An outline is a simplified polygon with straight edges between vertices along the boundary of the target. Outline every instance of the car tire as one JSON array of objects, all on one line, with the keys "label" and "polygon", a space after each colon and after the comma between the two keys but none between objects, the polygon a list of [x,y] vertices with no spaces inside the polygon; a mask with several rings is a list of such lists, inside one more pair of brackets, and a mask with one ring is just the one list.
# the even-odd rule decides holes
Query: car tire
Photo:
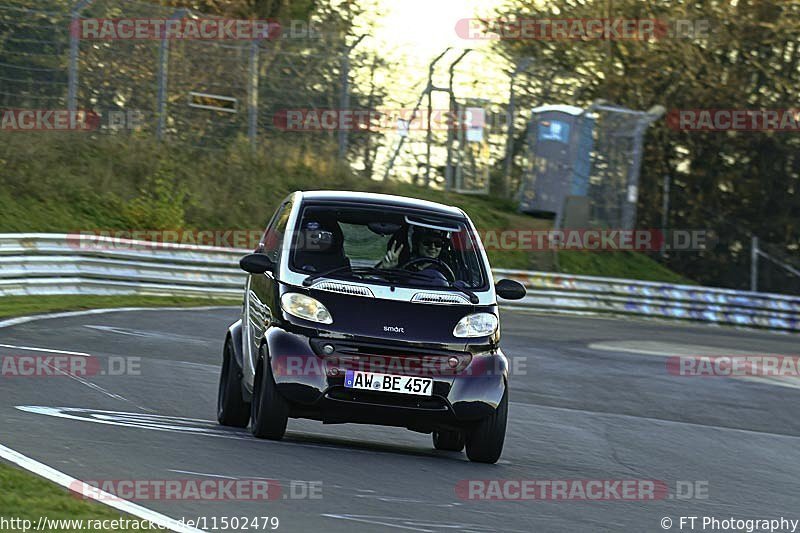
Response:
[{"label": "car tire", "polygon": [[466,440],[466,454],[471,461],[491,464],[497,462],[502,452],[506,430],[508,407],[508,391],[507,388],[494,413],[480,421],[468,434]]},{"label": "car tire", "polygon": [[254,437],[273,440],[281,440],[285,433],[288,421],[289,407],[288,403],[277,390],[269,360],[265,355],[259,361],[255,374],[253,397],[251,404],[251,431]]},{"label": "car tire", "polygon": [[435,449],[439,450],[460,452],[464,449],[465,443],[464,433],[460,431],[452,431],[445,430],[441,431],[433,431],[433,444]]},{"label": "car tire", "polygon": [[217,417],[219,424],[230,427],[245,428],[249,424],[251,407],[249,403],[244,400],[241,385],[241,369],[236,361],[232,339],[227,337],[223,351],[223,359],[220,376],[218,392]]}]

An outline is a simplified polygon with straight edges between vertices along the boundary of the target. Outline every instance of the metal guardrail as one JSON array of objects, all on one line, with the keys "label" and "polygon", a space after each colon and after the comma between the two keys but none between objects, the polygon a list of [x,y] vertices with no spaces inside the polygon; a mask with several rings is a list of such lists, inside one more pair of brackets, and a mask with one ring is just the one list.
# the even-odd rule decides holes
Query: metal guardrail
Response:
[{"label": "metal guardrail", "polygon": [[557,313],[634,315],[658,318],[666,318],[794,331],[800,331],[800,298],[790,296],[697,286],[551,273],[495,269],[494,277],[506,277],[520,281],[528,288],[528,296],[512,306]]},{"label": "metal guardrail", "polygon": [[[0,234],[0,296],[56,294],[120,294],[240,297],[245,276],[238,268],[238,259],[250,250],[216,247],[154,243],[102,237],[59,234]],[[523,300],[508,303],[506,307],[565,314],[607,314],[665,318],[793,331],[800,331],[800,297],[684,285],[541,272],[495,269],[494,276],[517,279],[528,288],[528,294]]]}]

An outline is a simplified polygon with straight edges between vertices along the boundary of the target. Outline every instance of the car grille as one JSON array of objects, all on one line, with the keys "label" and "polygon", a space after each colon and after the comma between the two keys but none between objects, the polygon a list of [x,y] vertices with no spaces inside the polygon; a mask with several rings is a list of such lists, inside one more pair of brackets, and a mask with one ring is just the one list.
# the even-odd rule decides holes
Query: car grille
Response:
[{"label": "car grille", "polygon": [[[325,339],[314,339],[311,343],[316,354],[324,358],[326,366],[330,369],[335,367],[342,374],[348,369],[372,372],[427,376],[453,376],[467,367],[471,360],[471,354],[464,352],[458,352],[434,350],[422,350],[377,344],[357,343],[350,341],[337,341]],[[330,345],[334,347],[333,353],[325,353],[324,345]],[[449,361],[454,356],[458,361],[457,366],[451,367]]]}]

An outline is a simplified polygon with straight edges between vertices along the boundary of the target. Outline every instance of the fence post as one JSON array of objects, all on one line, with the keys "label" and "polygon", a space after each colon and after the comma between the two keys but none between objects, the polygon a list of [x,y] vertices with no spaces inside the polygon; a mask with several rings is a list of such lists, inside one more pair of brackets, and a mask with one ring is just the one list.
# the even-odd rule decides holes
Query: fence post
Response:
[{"label": "fence post", "polygon": [[750,281],[750,290],[754,292],[758,292],[758,257],[759,253],[758,244],[758,237],[754,235],[751,239],[751,258]]},{"label": "fence post", "polygon": [[525,57],[517,64],[510,77],[509,96],[509,100],[507,112],[507,128],[506,151],[504,165],[504,170],[500,192],[502,197],[507,197],[510,183],[511,170],[513,158],[514,126],[515,104],[515,81],[518,75],[529,66],[533,59],[532,57]]},{"label": "fence post", "polygon": [[94,0],[80,0],[75,6],[71,12],[70,37],[70,44],[68,74],[68,86],[67,107],[69,111],[73,112],[77,110],[78,70],[78,63],[80,36],[80,12]]},{"label": "fence post", "polygon": [[466,49],[456,60],[451,63],[448,69],[449,75],[448,91],[449,99],[449,110],[452,120],[452,124],[448,124],[446,154],[445,177],[445,190],[451,190],[453,186],[452,148],[455,137],[453,128],[460,127],[461,123],[457,108],[458,107],[454,91],[454,74],[456,65],[473,49]]},{"label": "fence post", "polygon": [[[428,84],[421,94],[413,110],[408,124],[410,125],[414,120],[421,104],[426,94],[433,89],[432,78],[435,65],[452,47],[448,47],[429,64]],[[388,178],[395,161],[402,148],[407,137],[401,137],[387,165],[383,178],[384,182]],[[418,177],[415,174],[414,179],[414,184],[417,184]],[[426,165],[429,167],[429,160]]]},{"label": "fence post", "polygon": [[669,174],[665,174],[663,180],[662,205],[661,227],[662,235],[662,242],[660,254],[662,258],[666,257],[666,235],[669,221],[668,217],[669,213],[670,191],[670,184],[671,178]]},{"label": "fence post", "polygon": [[634,129],[633,140],[633,152],[627,174],[625,194],[625,200],[622,206],[622,219],[621,228],[625,230],[633,230],[636,223],[638,194],[638,176],[641,163],[643,147],[643,142],[642,138],[644,130],[648,123],[638,118]]},{"label": "fence post", "polygon": [[158,118],[156,136],[159,141],[162,139],[166,120],[166,91],[168,60],[168,44],[165,33],[161,39],[159,54],[158,83],[157,104],[157,114]]},{"label": "fence post", "polygon": [[249,61],[248,98],[248,136],[251,147],[255,152],[257,137],[258,103],[259,71],[259,41],[255,40],[251,42]]},{"label": "fence post", "polygon": [[[353,44],[349,46],[345,46],[341,59],[340,70],[340,85],[341,89],[340,98],[340,108],[338,116],[348,111],[350,106],[350,92],[349,81],[350,59],[350,53],[367,35],[360,35]],[[338,129],[338,157],[341,162],[346,158],[349,137],[349,132],[341,126],[341,120]]]},{"label": "fence post", "polygon": [[[166,124],[166,98],[168,75],[169,48],[166,31],[164,31],[161,38],[159,53],[158,85],[157,110],[158,119],[156,136],[159,141],[162,140],[164,131]],[[190,10],[182,8],[174,12],[170,19],[173,20],[185,14],[191,14]]]}]

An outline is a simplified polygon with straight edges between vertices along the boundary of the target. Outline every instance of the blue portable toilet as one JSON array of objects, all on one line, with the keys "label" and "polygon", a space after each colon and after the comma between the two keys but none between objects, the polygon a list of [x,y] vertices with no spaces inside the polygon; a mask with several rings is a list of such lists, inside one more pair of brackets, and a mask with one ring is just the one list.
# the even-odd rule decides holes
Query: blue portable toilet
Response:
[{"label": "blue portable toilet", "polygon": [[528,147],[530,163],[522,181],[519,194],[520,212],[538,216],[554,217],[560,222],[567,197],[586,198],[588,193],[593,137],[594,120],[584,114],[584,109],[567,105],[550,105],[533,108],[528,133]]}]

